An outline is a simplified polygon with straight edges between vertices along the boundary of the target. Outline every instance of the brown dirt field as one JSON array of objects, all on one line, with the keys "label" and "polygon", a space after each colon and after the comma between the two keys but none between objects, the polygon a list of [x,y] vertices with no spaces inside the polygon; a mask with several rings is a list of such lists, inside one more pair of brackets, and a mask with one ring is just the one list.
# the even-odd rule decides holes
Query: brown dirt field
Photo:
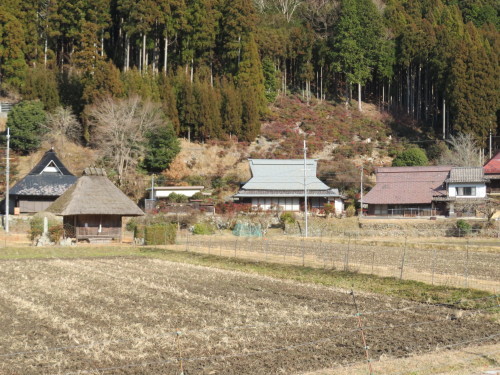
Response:
[{"label": "brown dirt field", "polygon": [[304,241],[300,238],[274,239],[238,238],[234,236],[181,236],[177,240],[177,249],[193,251],[246,259],[288,264],[303,265],[320,268],[346,269],[363,273],[407,279],[448,286],[467,287],[494,292],[500,291],[500,251],[489,251],[473,245],[461,250],[449,250],[434,248],[420,248],[388,246],[367,244],[363,241],[353,240],[349,242],[321,241],[312,239]]},{"label": "brown dirt field", "polygon": [[[317,370],[363,361],[364,357],[353,298],[347,291],[242,273],[181,264],[156,259],[114,258],[113,259],[31,260],[0,261],[0,373],[5,375],[22,374],[167,374],[180,373],[180,357],[185,374],[291,374]],[[356,295],[372,359],[402,357],[429,352],[445,347],[456,349],[472,344],[499,345],[499,325],[483,312],[414,303],[395,298],[360,293]]]}]

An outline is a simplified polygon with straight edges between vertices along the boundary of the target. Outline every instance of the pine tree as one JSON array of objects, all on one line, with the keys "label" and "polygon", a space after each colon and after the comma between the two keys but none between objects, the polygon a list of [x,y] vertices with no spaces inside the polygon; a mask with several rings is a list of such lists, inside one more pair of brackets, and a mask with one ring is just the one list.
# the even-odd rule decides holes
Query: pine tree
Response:
[{"label": "pine tree", "polygon": [[22,89],[23,99],[28,100],[33,100],[38,99],[43,103],[46,110],[51,111],[58,107],[60,102],[59,96],[57,79],[54,71],[40,67],[29,69],[27,73],[24,86]]},{"label": "pine tree", "polygon": [[42,136],[47,132],[47,128],[45,126],[46,114],[43,108],[43,103],[36,101],[24,101],[14,106],[8,117],[6,126],[10,128],[11,132],[11,146],[13,150],[18,151],[24,154],[37,150],[40,146]]}]

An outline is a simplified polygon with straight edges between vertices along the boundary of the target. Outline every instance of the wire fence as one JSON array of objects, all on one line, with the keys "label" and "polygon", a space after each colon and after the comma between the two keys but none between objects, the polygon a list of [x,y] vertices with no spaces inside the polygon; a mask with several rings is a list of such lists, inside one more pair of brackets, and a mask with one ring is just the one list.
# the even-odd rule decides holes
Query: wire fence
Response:
[{"label": "wire fence", "polygon": [[[348,235],[341,241],[331,238],[290,238],[280,239],[192,235],[188,232],[177,235],[177,244],[187,251],[252,260],[354,272],[426,282],[430,284],[480,289],[495,292],[500,290],[500,252],[494,250],[486,251],[484,243],[478,243],[473,240],[467,240],[456,249],[443,249],[443,244],[417,242],[410,242],[405,237],[398,246],[371,243],[360,236],[352,233]],[[492,247],[498,246],[498,242],[491,242]]]}]

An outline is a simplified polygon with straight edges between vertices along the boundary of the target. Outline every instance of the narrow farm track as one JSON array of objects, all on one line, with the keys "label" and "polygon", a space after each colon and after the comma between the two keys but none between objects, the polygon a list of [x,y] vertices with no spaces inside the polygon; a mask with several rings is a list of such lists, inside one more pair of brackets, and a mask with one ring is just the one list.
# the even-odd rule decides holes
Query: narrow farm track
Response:
[{"label": "narrow farm track", "polygon": [[[254,275],[146,258],[114,258],[110,259],[68,259],[0,261],[0,369],[0,373],[8,375],[21,374],[171,374],[179,371],[181,363],[186,374],[291,374],[330,368],[345,364],[363,361],[364,355],[352,296],[347,291]],[[359,293],[356,297],[361,313],[366,337],[374,360],[384,357],[399,357],[432,351],[439,347],[461,347],[472,341],[492,345],[500,343],[499,326],[480,311],[464,311],[453,308],[414,303],[395,298]],[[491,299],[492,307],[498,302]]]}]

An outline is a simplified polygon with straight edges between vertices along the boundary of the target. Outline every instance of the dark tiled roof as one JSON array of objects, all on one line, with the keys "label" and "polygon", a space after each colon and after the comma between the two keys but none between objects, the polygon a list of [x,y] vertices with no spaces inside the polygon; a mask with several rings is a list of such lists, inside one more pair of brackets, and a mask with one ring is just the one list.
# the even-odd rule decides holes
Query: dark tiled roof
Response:
[{"label": "dark tiled roof", "polygon": [[452,183],[474,183],[485,182],[484,173],[482,167],[455,167],[451,169],[449,177],[445,182]]},{"label": "dark tiled roof", "polygon": [[[37,164],[30,172],[30,173],[21,180],[10,189],[10,195],[29,196],[60,196],[72,185],[76,182],[77,178],[72,174],[69,171],[59,159],[53,149],[51,149],[45,153],[41,160]],[[44,172],[44,170],[51,162],[59,172]]]},{"label": "dark tiled roof", "polygon": [[446,192],[445,181],[452,167],[450,166],[434,166],[430,167],[390,167],[378,168],[376,172],[377,182],[375,186],[363,199],[363,203],[372,204],[430,204],[435,196],[446,196]]},{"label": "dark tiled roof", "polygon": [[50,149],[50,150],[46,152],[38,164],[30,171],[29,175],[37,175],[43,172],[44,168],[52,161],[60,171],[62,175],[68,175],[72,176],[73,175],[58,158],[54,149]]},{"label": "dark tiled roof", "polygon": [[496,174],[496,175],[500,174],[500,151],[483,167],[484,169],[484,173],[487,174]]},{"label": "dark tiled roof", "polygon": [[53,173],[54,174],[28,175],[20,181],[12,188],[10,190],[10,195],[29,196],[60,196],[71,186],[77,181],[77,177],[72,175],[61,175]]}]

